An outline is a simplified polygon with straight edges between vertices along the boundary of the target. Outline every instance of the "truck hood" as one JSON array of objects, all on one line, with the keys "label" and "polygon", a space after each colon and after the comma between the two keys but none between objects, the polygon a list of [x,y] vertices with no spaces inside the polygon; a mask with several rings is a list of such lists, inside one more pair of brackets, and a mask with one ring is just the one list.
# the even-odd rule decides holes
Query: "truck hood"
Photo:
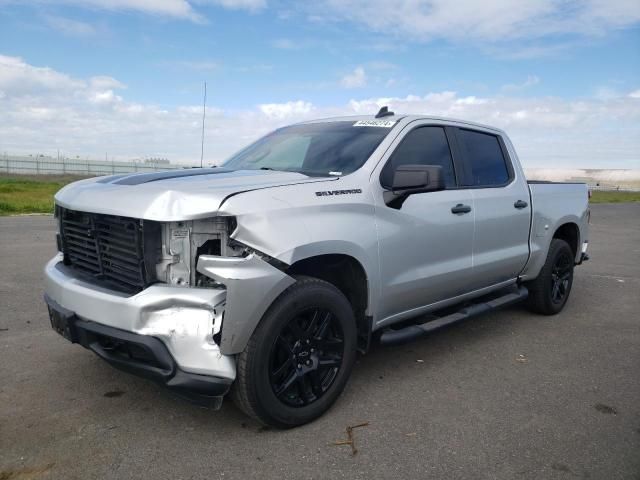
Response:
[{"label": "truck hood", "polygon": [[316,178],[293,172],[253,170],[239,170],[235,171],[222,168],[176,170],[150,173],[128,174],[94,178],[73,183],[60,190],[55,196],[56,203],[63,207],[76,210],[160,221],[176,221],[196,219],[215,215],[222,203],[230,196],[249,191],[296,184],[333,181],[335,178]]}]

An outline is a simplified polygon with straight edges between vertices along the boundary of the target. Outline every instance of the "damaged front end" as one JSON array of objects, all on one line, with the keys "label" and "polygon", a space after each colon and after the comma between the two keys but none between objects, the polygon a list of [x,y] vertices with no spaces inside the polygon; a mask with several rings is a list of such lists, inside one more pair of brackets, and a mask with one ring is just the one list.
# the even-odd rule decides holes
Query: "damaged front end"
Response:
[{"label": "damaged front end", "polygon": [[73,342],[85,346],[116,367],[160,382],[181,394],[192,393],[216,407],[236,375],[235,354],[242,351],[267,308],[280,293],[295,281],[282,270],[285,265],[230,238],[236,226],[235,217],[225,216],[181,222],[159,222],[83,212],[57,208],[60,253],[49,262],[45,269],[45,289],[52,327]]},{"label": "damaged front end", "polygon": [[295,282],[293,278],[269,263],[254,252],[245,257],[219,257],[206,255],[199,258],[197,266],[198,272],[226,286],[226,303],[224,313],[220,346],[223,353],[228,354],[241,353],[263,315],[269,306],[284,290]]},{"label": "damaged front end", "polygon": [[162,244],[161,251],[155,261],[155,274],[158,281],[173,285],[188,287],[218,287],[215,281],[198,273],[196,267],[200,255],[210,255],[224,257],[231,257],[242,256],[245,252],[240,248],[232,248],[229,236],[236,227],[235,217],[214,217],[209,219],[179,222],[169,222],[160,224],[162,231]]},{"label": "damaged front end", "polygon": [[174,222],[163,224],[163,253],[156,266],[157,279],[172,285],[187,287],[222,289],[226,291],[225,303],[217,308],[222,311],[219,325],[214,325],[213,336],[223,353],[228,355],[240,353],[244,348],[255,328],[266,310],[279,294],[296,281],[284,272],[286,265],[231,238],[237,224],[235,217],[221,217],[185,222]]}]

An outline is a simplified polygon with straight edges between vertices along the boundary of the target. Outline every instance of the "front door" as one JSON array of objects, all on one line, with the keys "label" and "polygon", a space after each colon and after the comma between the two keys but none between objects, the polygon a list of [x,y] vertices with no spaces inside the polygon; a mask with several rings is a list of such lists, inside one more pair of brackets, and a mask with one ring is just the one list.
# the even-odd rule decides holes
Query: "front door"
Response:
[{"label": "front door", "polygon": [[378,231],[381,287],[378,309],[378,321],[387,320],[408,311],[468,292],[472,268],[473,231],[474,225],[472,192],[468,189],[460,189],[449,144],[450,137],[448,128],[426,124],[407,127],[408,132],[395,141],[395,148],[382,170],[378,180],[376,174],[371,181],[379,181],[384,190],[389,188],[395,168],[399,165],[411,164],[438,165],[442,167],[447,190],[410,195],[399,209],[391,208],[384,203],[381,191],[376,201],[376,222]]}]

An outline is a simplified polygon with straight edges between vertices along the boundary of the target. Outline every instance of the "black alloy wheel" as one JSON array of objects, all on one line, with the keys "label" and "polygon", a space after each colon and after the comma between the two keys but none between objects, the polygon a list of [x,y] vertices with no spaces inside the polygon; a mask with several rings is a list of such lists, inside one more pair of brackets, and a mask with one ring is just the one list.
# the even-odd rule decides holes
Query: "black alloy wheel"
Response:
[{"label": "black alloy wheel", "polygon": [[232,388],[232,397],[237,406],[247,414],[264,424],[281,428],[290,428],[310,422],[326,412],[335,402],[345,388],[355,362],[357,346],[357,329],[353,308],[343,293],[332,284],[317,278],[298,276],[295,282],[276,299],[263,316],[244,350],[238,355],[236,380]]},{"label": "black alloy wheel", "polygon": [[573,282],[575,252],[565,240],[553,238],[551,242],[545,263],[535,279],[525,284],[529,290],[527,305],[531,311],[545,315],[555,315],[563,309],[569,297]]},{"label": "black alloy wheel", "polygon": [[551,299],[554,304],[562,304],[564,303],[569,292],[570,283],[573,273],[573,257],[565,250],[558,255],[552,269],[551,278]]},{"label": "black alloy wheel", "polygon": [[329,310],[319,308],[310,308],[288,322],[277,337],[272,347],[269,361],[271,386],[275,395],[284,403],[293,407],[305,406],[318,400],[328,391],[336,378],[343,361],[344,351],[344,337],[340,324]]}]

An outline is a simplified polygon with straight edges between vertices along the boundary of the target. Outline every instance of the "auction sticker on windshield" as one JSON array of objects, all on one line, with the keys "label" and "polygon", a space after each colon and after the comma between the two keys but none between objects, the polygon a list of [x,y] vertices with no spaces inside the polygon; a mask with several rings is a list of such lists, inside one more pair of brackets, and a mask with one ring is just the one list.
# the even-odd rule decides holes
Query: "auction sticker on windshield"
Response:
[{"label": "auction sticker on windshield", "polygon": [[357,127],[375,127],[390,128],[395,125],[396,121],[390,120],[364,120],[362,121],[358,121],[352,126]]}]

